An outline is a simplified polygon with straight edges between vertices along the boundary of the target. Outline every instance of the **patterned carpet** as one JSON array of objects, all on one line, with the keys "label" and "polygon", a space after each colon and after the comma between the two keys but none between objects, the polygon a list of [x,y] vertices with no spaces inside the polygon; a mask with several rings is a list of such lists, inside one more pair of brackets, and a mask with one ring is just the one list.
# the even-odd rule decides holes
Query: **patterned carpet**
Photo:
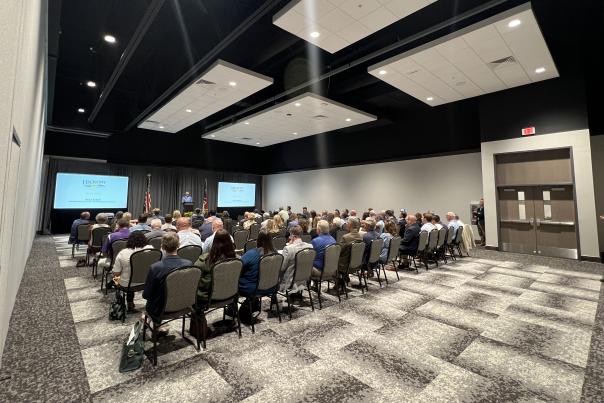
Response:
[{"label": "patterned carpet", "polygon": [[[241,340],[233,332],[220,334],[208,340],[206,351],[198,352],[179,336],[180,322],[172,322],[170,336],[161,343],[156,369],[146,360],[141,370],[121,375],[117,369],[122,344],[138,314],[130,314],[125,324],[108,321],[108,308],[113,296],[100,293],[100,281],[91,279],[89,268],[76,268],[65,237],[38,237],[36,245],[56,249],[52,278],[55,289],[28,284],[27,272],[11,324],[3,365],[12,378],[0,383],[0,401],[18,400],[95,401],[317,401],[424,401],[428,402],[477,401],[602,401],[602,340],[592,340],[592,331],[602,339],[602,306],[596,318],[601,291],[602,265],[551,259],[516,261],[517,255],[479,251],[476,257],[466,258],[426,272],[400,272],[400,281],[389,271],[390,284],[382,288],[372,280],[368,295],[349,287],[350,298],[339,303],[336,296],[323,292],[323,309],[312,312],[307,302],[296,308],[290,322],[285,314],[281,324],[265,302],[255,334],[245,326]],[[43,335],[24,334],[26,326],[16,315],[35,317],[35,311],[20,306],[24,285],[30,288],[28,297],[50,293],[57,298],[48,300],[56,317],[43,319],[63,337],[61,358]],[[21,374],[36,365],[35,359],[23,365],[18,358],[33,345],[24,341],[36,336],[37,349],[44,351],[36,366],[44,368],[46,359],[52,358],[48,369],[33,368],[33,374]],[[222,313],[216,312],[208,322],[222,320]],[[145,306],[139,292],[135,301],[138,308]],[[51,370],[58,365],[67,375]],[[62,383],[74,383],[69,390]]]}]

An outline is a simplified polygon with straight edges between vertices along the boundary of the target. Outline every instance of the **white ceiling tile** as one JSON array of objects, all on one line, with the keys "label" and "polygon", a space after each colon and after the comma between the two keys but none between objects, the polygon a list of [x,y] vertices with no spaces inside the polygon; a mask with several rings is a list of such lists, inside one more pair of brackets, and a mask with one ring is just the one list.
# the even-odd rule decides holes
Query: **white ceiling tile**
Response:
[{"label": "white ceiling tile", "polygon": [[377,0],[345,0],[340,6],[341,9],[355,19],[359,20],[382,6],[380,4]]},{"label": "white ceiling tile", "polygon": [[333,32],[337,32],[341,29],[355,22],[353,18],[338,8],[334,8],[334,9],[327,13],[319,16],[318,23],[329,28]]},{"label": "white ceiling tile", "polygon": [[411,14],[426,6],[435,1],[435,0],[430,1],[424,0],[391,0],[384,3],[385,7],[400,19],[406,17]]},{"label": "white ceiling tile", "polygon": [[[183,90],[171,100],[138,125],[139,128],[175,133],[215,113],[232,105],[254,93],[272,84],[273,80],[270,78],[224,61],[218,60],[207,70],[191,84]],[[190,108],[192,113],[185,110]],[[232,86],[230,82],[237,84]],[[164,125],[164,129],[159,128]]]},{"label": "white ceiling tile", "polygon": [[384,7],[381,7],[360,19],[360,22],[371,31],[375,32],[380,30],[385,27],[397,21],[399,18],[392,13]]},{"label": "white ceiling tile", "polygon": [[[535,82],[557,77],[558,72],[545,41],[530,7],[530,2],[517,7],[412,50],[369,67],[368,72],[376,77],[432,106],[485,94]],[[514,19],[519,19],[523,22],[515,28],[510,28],[507,24]],[[547,70],[540,75],[535,72],[536,67],[543,67]],[[388,71],[384,76],[378,73],[383,70]],[[427,101],[427,97],[434,97],[432,101]],[[402,1],[396,5],[402,8]],[[412,5],[405,2],[405,7]]]},{"label": "white ceiling tile", "polygon": [[359,23],[354,23],[337,31],[337,35],[341,37],[350,43],[358,42],[357,41],[368,36],[372,33],[368,28]]}]

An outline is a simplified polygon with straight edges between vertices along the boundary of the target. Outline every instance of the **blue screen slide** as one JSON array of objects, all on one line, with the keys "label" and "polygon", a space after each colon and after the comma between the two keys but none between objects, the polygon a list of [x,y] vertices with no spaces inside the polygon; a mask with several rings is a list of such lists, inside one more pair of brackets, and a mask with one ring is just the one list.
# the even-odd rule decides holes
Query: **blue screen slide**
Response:
[{"label": "blue screen slide", "polygon": [[218,200],[217,207],[248,207],[255,206],[255,183],[242,183],[220,182],[218,184]]},{"label": "blue screen slide", "polygon": [[57,173],[54,203],[54,209],[94,209],[103,208],[112,209],[127,208],[128,183],[129,177],[83,174]]}]

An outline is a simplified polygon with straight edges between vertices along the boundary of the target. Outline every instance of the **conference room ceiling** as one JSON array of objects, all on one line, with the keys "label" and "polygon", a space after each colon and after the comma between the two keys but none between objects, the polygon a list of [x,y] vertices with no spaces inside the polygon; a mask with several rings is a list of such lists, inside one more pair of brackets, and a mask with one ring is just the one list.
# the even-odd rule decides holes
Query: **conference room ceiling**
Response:
[{"label": "conference room ceiling", "polygon": [[368,67],[368,73],[431,106],[436,106],[557,77],[559,76],[557,70],[529,3],[527,3],[417,48]]},{"label": "conference room ceiling", "polygon": [[312,93],[306,93],[299,96],[261,111],[238,122],[220,128],[205,134],[204,137],[212,140],[264,147],[305,137],[375,121],[377,117]]},{"label": "conference room ceiling", "polygon": [[[356,1],[357,9],[376,7],[395,14],[396,20],[380,29],[363,37],[332,53],[277,26],[280,11],[286,9],[291,2],[287,0],[58,0],[49,2],[49,27],[49,128],[73,136],[127,136],[145,141],[153,131],[145,129],[145,122],[167,114],[171,101],[176,100],[220,59],[273,80],[272,84],[212,110],[206,110],[194,119],[180,116],[174,120],[182,125],[173,128],[176,133],[158,133],[168,140],[186,137],[190,149],[208,150],[218,142],[202,137],[222,127],[242,121],[260,112],[310,92],[375,116],[378,120],[356,127],[329,129],[328,136],[356,130],[368,139],[379,138],[385,143],[402,135],[412,136],[416,126],[406,125],[420,115],[429,121],[442,117],[472,131],[464,134],[464,146],[480,147],[479,123],[462,121],[477,115],[481,96],[433,107],[368,73],[369,67],[459,31],[525,3],[521,0],[419,0],[394,2],[385,0]],[[555,2],[548,0],[533,0],[532,9],[560,77],[585,76],[588,100],[600,98],[602,25],[596,1]],[[435,132],[426,140],[435,144],[446,144],[452,152],[458,140],[450,136],[456,129],[449,133]],[[599,109],[589,116],[597,128],[604,127]],[[403,3],[410,7],[396,14],[392,7]],[[306,144],[307,139],[292,139],[288,144]],[[336,1],[333,5],[339,9],[352,2]],[[349,15],[357,22],[365,17]],[[416,146],[417,155],[426,152]],[[335,25],[327,27],[337,33]],[[248,146],[232,144],[233,148]]]}]

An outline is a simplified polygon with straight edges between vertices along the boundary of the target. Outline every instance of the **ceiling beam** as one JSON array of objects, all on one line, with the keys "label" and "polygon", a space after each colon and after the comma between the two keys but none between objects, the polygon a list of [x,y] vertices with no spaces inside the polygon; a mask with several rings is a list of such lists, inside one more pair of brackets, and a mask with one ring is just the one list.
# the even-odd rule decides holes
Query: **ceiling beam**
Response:
[{"label": "ceiling beam", "polygon": [[137,116],[125,127],[124,131],[129,131],[148,116],[170,96],[185,84],[196,78],[199,73],[203,69],[209,64],[215,62],[221,52],[261,18],[277,6],[281,4],[281,1],[267,0],[251,15],[246,19],[223,39],[199,61],[164,92],[152,103]]},{"label": "ceiling beam", "polygon": [[97,102],[94,107],[88,119],[88,123],[92,124],[97,116],[129,62],[148,30],[165,1],[166,0],[152,0],[152,1],[138,25],[133,35],[121,56],[106,85],[104,87]]}]

